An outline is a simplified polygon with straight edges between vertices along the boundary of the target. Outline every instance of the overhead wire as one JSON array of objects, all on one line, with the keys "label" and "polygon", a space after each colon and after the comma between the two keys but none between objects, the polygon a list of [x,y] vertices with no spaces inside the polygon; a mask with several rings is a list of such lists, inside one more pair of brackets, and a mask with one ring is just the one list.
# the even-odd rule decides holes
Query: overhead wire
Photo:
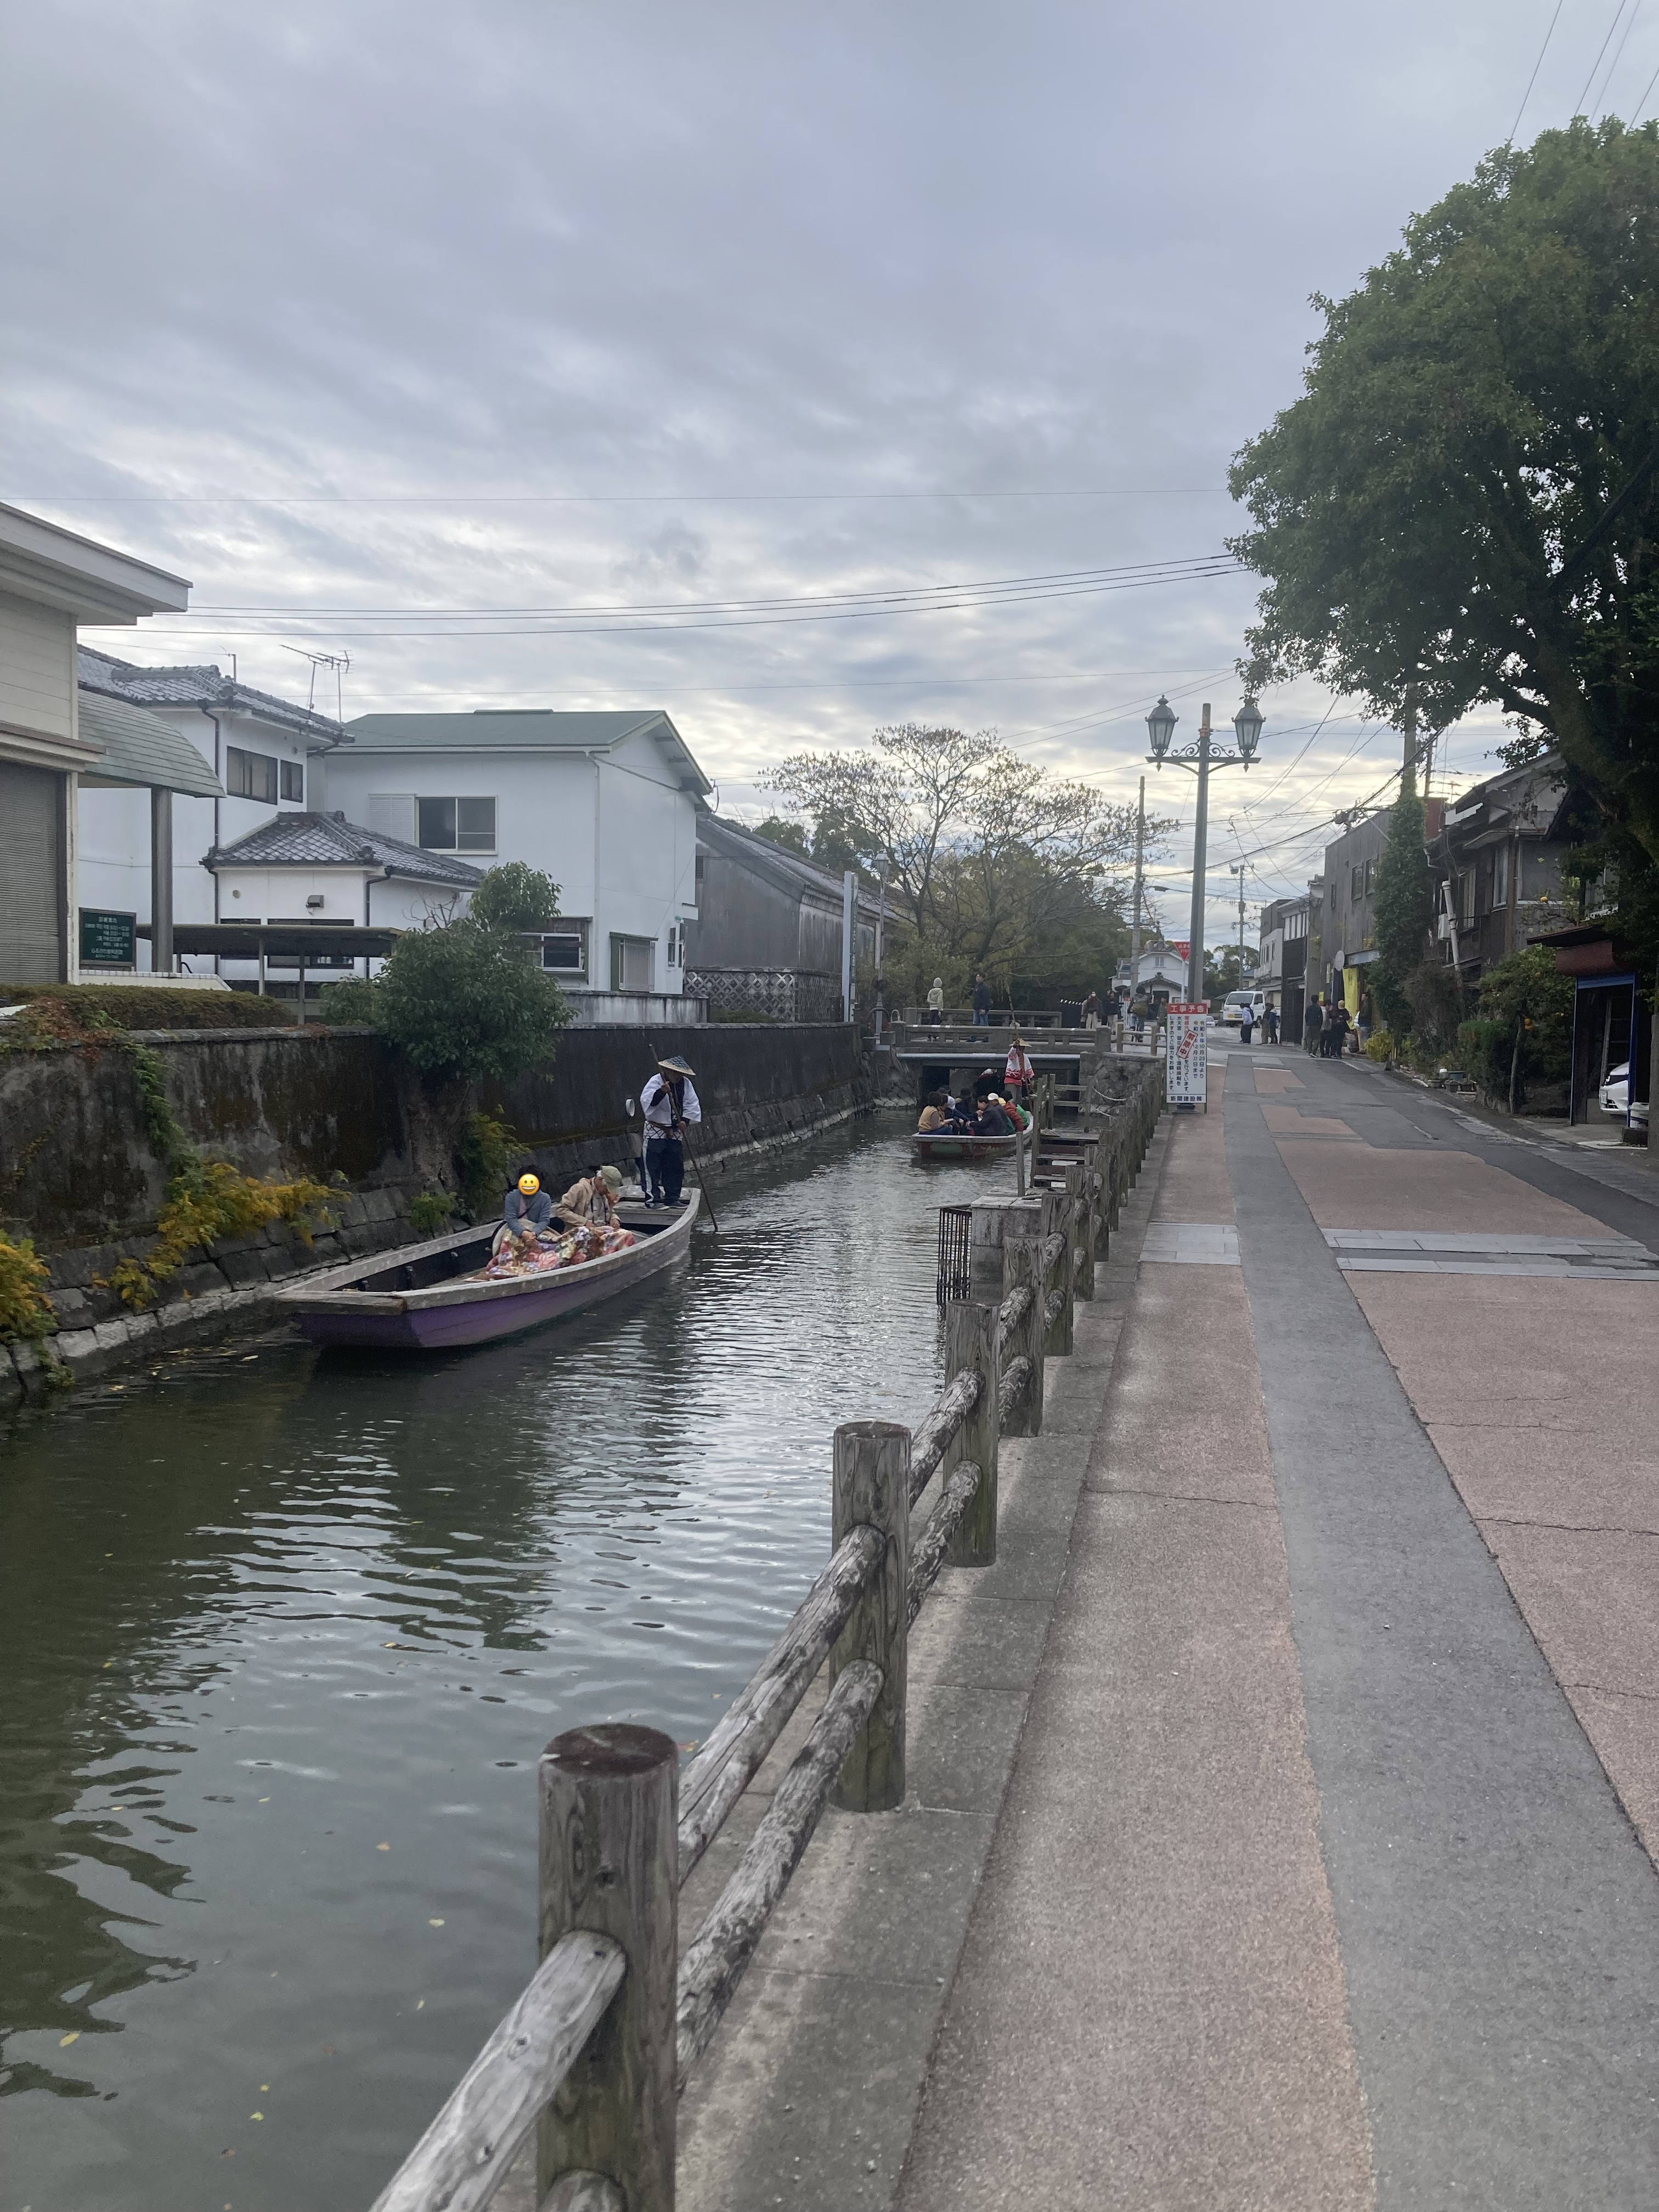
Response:
[{"label": "overhead wire", "polygon": [[1615,14],[1610,24],[1578,100],[1572,111],[1575,115],[1586,112],[1585,104],[1592,84],[1599,70],[1602,58],[1623,14],[1628,0],[1618,0]]},{"label": "overhead wire", "polygon": [[1515,118],[1505,143],[1512,143],[1534,86],[1562,9],[1564,0],[1556,0],[1556,6]]}]

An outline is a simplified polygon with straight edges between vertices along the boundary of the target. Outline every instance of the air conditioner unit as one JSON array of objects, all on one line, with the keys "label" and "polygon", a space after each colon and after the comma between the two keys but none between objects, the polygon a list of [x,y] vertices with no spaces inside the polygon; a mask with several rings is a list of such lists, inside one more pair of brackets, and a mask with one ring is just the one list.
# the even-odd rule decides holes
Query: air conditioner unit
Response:
[{"label": "air conditioner unit", "polygon": [[1436,917],[1435,932],[1437,941],[1444,942],[1452,939],[1455,925],[1453,917],[1443,911]]}]

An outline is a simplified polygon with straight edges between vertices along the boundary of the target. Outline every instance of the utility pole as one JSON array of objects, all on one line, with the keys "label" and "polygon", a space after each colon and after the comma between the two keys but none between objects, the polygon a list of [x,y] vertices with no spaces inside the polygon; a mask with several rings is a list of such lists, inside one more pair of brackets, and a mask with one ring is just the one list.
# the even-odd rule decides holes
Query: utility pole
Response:
[{"label": "utility pole", "polygon": [[1145,774],[1139,779],[1135,845],[1134,878],[1130,962],[1130,1011],[1132,1015],[1138,992],[1141,938],[1145,816]]},{"label": "utility pole", "polygon": [[1238,939],[1240,985],[1243,986],[1245,948],[1245,888],[1248,863],[1242,861],[1237,864],[1229,864],[1229,871],[1238,878]]},{"label": "utility pole", "polygon": [[843,872],[843,918],[842,961],[842,1021],[850,1024],[854,1018],[854,938],[856,918],[856,874],[849,870]]},{"label": "utility pole", "polygon": [[1204,1001],[1204,944],[1207,829],[1207,811],[1211,734],[1210,702],[1203,702],[1197,749],[1197,799],[1195,813],[1193,886],[1189,924],[1189,949],[1188,978],[1188,1003],[1195,1005]]}]

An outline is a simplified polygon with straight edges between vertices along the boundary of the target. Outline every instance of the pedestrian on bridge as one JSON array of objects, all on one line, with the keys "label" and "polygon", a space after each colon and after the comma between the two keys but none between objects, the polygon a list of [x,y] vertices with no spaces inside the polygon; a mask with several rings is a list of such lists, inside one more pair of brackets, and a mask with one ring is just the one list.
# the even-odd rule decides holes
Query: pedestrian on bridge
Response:
[{"label": "pedestrian on bridge", "polygon": [[982,974],[975,973],[972,997],[973,1023],[975,1027],[989,1027],[992,992]]}]

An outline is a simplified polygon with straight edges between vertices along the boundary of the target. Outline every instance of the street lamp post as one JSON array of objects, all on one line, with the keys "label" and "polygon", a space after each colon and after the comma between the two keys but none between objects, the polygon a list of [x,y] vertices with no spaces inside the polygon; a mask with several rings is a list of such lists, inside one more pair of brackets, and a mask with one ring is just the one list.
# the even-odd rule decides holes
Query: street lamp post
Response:
[{"label": "street lamp post", "polygon": [[1198,780],[1188,978],[1188,1003],[1197,1004],[1204,1000],[1204,921],[1207,823],[1208,780],[1211,769],[1235,765],[1248,769],[1254,761],[1264,720],[1254,699],[1247,697],[1233,720],[1237,743],[1237,752],[1212,750],[1210,703],[1204,702],[1197,742],[1173,751],[1170,749],[1177,719],[1164,696],[1146,718],[1152,749],[1148,757],[1158,769],[1166,762],[1192,769]]}]

